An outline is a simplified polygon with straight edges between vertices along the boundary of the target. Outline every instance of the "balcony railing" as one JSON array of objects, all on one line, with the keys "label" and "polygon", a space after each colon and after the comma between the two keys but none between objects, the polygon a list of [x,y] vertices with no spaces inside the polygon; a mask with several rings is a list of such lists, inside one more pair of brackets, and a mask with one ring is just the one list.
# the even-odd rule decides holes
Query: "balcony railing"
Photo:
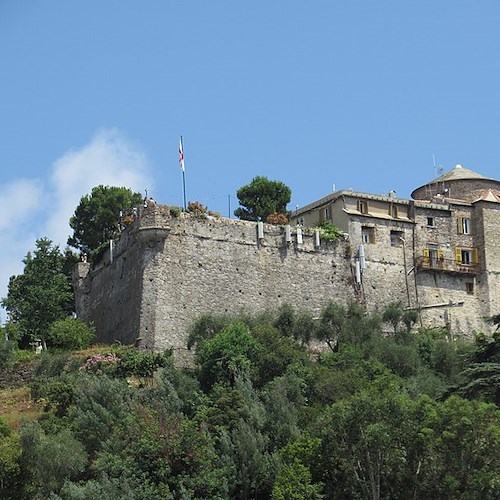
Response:
[{"label": "balcony railing", "polygon": [[429,257],[419,256],[421,257],[417,257],[416,265],[418,270],[433,270],[453,273],[470,274],[479,274],[480,272],[479,264],[465,264],[452,259],[433,259]]}]

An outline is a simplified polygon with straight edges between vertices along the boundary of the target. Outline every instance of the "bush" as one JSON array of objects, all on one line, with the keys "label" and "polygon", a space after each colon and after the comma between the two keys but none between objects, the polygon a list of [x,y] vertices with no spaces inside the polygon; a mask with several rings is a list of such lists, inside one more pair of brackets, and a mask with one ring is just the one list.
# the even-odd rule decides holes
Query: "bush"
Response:
[{"label": "bush", "polygon": [[57,321],[51,324],[47,336],[47,342],[49,346],[62,349],[75,350],[88,348],[95,339],[95,330],[92,326],[88,326],[80,320],[69,317],[62,320]]},{"label": "bush", "polygon": [[341,237],[343,233],[339,228],[334,225],[329,221],[324,221],[319,223],[316,227],[319,231],[321,239],[328,241],[334,241]]},{"label": "bush", "polygon": [[272,213],[267,216],[266,221],[267,223],[277,225],[281,225],[288,224],[288,219],[285,214],[281,213]]},{"label": "bush", "polygon": [[204,207],[200,202],[196,201],[191,201],[193,202],[189,202],[187,207],[187,211],[197,216],[202,216],[206,215],[207,211],[207,207]]},{"label": "bush", "polygon": [[182,212],[183,212],[183,208],[178,206],[169,206],[170,214],[174,217],[179,217]]},{"label": "bush", "polygon": [[0,366],[6,367],[14,364],[16,356],[16,345],[14,341],[6,341],[2,336],[0,339]]},{"label": "bush", "polygon": [[54,435],[46,435],[38,422],[29,422],[24,425],[20,432],[20,442],[22,450],[22,461],[25,468],[31,475],[32,487],[34,487],[34,492],[43,494],[43,496],[35,496],[35,498],[49,498],[50,493],[57,493],[67,479],[76,478],[82,473],[87,464],[88,458],[83,446],[73,435],[70,430],[66,429]]}]

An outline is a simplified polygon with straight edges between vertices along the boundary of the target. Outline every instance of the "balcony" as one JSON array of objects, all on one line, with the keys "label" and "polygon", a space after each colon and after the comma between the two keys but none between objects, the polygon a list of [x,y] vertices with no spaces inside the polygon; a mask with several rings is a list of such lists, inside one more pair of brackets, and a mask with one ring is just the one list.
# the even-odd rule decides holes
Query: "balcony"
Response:
[{"label": "balcony", "polygon": [[417,270],[428,270],[462,274],[471,275],[475,275],[480,273],[480,269],[479,264],[465,264],[452,259],[434,259],[427,257],[421,256],[416,258],[416,266]]}]

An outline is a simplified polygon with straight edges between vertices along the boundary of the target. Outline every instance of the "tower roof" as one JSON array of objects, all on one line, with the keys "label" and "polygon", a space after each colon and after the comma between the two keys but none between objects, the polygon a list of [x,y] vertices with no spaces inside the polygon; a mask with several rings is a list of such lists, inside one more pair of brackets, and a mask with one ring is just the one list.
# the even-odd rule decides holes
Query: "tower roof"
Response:
[{"label": "tower roof", "polygon": [[443,174],[437,178],[427,184],[431,184],[445,181],[462,180],[470,180],[475,179],[490,180],[494,180],[494,179],[486,177],[478,173],[466,168],[462,167],[462,165],[456,165],[453,169]]},{"label": "tower roof", "polygon": [[469,169],[465,168],[457,164],[454,168],[431,181],[415,189],[411,194],[412,198],[417,199],[430,199],[434,196],[439,196],[452,197],[458,199],[471,201],[479,196],[478,190],[483,190],[491,188],[500,189],[500,181],[482,175]]}]

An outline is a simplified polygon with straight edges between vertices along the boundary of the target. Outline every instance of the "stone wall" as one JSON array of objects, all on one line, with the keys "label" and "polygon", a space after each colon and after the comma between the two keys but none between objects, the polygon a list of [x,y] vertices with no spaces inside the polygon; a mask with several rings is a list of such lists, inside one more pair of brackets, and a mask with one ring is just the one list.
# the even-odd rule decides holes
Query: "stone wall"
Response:
[{"label": "stone wall", "polygon": [[[167,207],[140,208],[136,221],[124,231],[112,251],[106,253],[100,263],[91,268],[88,263],[79,263],[75,270],[75,289],[77,301],[77,314],[85,320],[94,322],[99,340],[107,342],[135,343],[139,338],[142,348],[158,350],[173,348],[179,360],[187,356],[186,343],[189,327],[196,318],[205,313],[224,313],[255,312],[278,309],[284,303],[310,311],[315,317],[329,301],[344,303],[354,299],[363,301],[370,311],[379,310],[392,301],[410,302],[411,307],[426,306],[424,317],[435,327],[451,323],[457,334],[470,334],[481,325],[477,321],[481,295],[468,296],[465,291],[464,276],[433,272],[417,273],[413,266],[413,224],[388,222],[378,226],[376,244],[366,246],[366,264],[362,286],[357,286],[353,270],[363,221],[352,221],[351,240],[340,240],[316,246],[314,231],[304,229],[303,243],[298,243],[296,228],[291,229],[291,241],[286,241],[285,228],[264,224],[264,238],[258,238],[257,223],[217,218],[200,218],[187,214],[172,217]],[[396,229],[404,234],[405,246],[391,246],[390,232]],[[454,302],[463,304],[452,309],[442,306]]]},{"label": "stone wall", "polygon": [[[353,299],[355,292],[350,262],[349,242],[343,240],[332,243],[322,242],[319,248],[315,246],[314,232],[305,230],[302,244],[297,243],[297,236],[294,230],[291,242],[286,242],[284,228],[265,224],[264,239],[258,239],[256,223],[214,218],[198,218],[185,214],[175,217],[162,217],[159,207],[141,209],[137,221],[125,231],[115,248],[113,262],[109,261],[109,251],[104,257],[104,263],[84,276],[86,264],[81,263],[76,267],[81,276],[76,279],[77,313],[87,321],[94,321],[99,339],[108,342],[116,340],[130,344],[140,337],[142,346],[147,349],[159,349],[174,348],[181,355],[186,346],[187,331],[193,320],[203,313],[231,313],[275,310],[285,303],[298,307],[305,307],[316,315],[329,300],[344,303]],[[149,222],[156,217],[156,223]]]}]

